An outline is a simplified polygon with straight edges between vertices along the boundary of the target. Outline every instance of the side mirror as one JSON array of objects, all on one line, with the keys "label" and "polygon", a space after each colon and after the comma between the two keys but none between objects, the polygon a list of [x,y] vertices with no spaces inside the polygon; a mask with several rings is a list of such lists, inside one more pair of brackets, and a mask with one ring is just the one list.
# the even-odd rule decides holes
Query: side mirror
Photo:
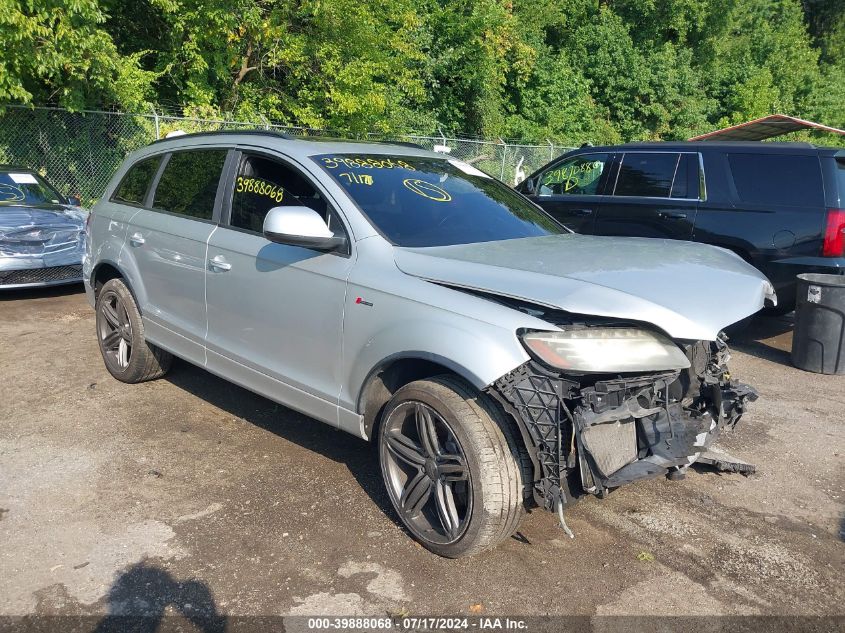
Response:
[{"label": "side mirror", "polygon": [[299,246],[326,252],[336,251],[345,247],[347,241],[344,236],[336,236],[330,231],[321,215],[311,208],[303,206],[279,206],[271,209],[266,215],[263,225],[263,234],[269,240],[276,243]]}]

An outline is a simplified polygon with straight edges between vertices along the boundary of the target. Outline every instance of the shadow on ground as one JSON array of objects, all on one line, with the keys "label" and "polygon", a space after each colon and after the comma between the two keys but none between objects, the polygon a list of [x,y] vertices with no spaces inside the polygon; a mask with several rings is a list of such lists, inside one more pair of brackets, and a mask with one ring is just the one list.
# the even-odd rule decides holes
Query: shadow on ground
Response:
[{"label": "shadow on ground", "polygon": [[[142,562],[130,567],[120,575],[111,588],[107,597],[107,615],[102,618],[94,629],[96,633],[115,633],[129,631],[136,633],[152,633],[159,630],[165,616],[180,615],[190,622],[196,631],[204,633],[222,633],[226,628],[226,617],[219,613],[212,593],[204,582],[194,579],[182,582],[176,580],[167,572],[147,562]],[[172,608],[171,613],[165,613],[168,607]]]},{"label": "shadow on ground", "polygon": [[8,290],[0,291],[0,302],[7,301],[11,301],[37,299],[46,299],[84,293],[84,287],[82,283],[76,283],[54,286],[38,287]]},{"label": "shadow on ground", "polygon": [[783,316],[757,315],[743,328],[729,336],[729,343],[732,348],[755,357],[785,365],[791,367],[791,356],[792,334],[794,323],[794,313]]},{"label": "shadow on ground", "polygon": [[345,464],[358,483],[378,507],[396,523],[401,526],[384,488],[380,472],[377,453],[373,445],[285,407],[216,376],[186,362],[174,358],[174,363],[165,380],[224,411],[336,462]]}]

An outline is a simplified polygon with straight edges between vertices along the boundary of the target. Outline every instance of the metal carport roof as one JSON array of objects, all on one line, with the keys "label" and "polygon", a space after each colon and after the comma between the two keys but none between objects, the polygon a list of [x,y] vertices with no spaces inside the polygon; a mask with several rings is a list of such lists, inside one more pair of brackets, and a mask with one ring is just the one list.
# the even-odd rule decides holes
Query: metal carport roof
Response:
[{"label": "metal carport roof", "polygon": [[763,140],[804,129],[815,129],[836,134],[845,135],[845,130],[840,129],[782,114],[774,114],[747,122],[700,135],[689,139],[691,141],[717,140],[722,141],[756,141]]}]

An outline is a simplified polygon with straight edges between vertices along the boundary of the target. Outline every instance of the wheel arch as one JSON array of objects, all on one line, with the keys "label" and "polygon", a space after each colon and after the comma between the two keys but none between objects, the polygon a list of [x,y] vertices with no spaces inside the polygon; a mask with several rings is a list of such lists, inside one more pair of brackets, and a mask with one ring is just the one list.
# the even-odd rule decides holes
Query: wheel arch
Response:
[{"label": "wheel arch", "polygon": [[141,310],[141,305],[128,275],[115,262],[108,260],[98,262],[92,270],[90,277],[90,285],[94,292],[95,300],[99,295],[100,290],[104,284],[113,279],[121,279],[129,290],[136,304],[140,314]]},{"label": "wheel arch", "polygon": [[94,290],[95,296],[99,294],[100,288],[108,281],[115,278],[120,278],[126,281],[126,276],[114,262],[108,261],[101,261],[93,268],[90,277],[90,285]]},{"label": "wheel arch", "polygon": [[403,386],[417,380],[445,374],[456,376],[480,391],[486,386],[481,379],[467,368],[446,357],[428,352],[408,351],[388,356],[371,369],[363,383],[357,399],[356,411],[363,416],[363,428],[365,436],[371,440],[375,437],[384,407],[396,391]]}]

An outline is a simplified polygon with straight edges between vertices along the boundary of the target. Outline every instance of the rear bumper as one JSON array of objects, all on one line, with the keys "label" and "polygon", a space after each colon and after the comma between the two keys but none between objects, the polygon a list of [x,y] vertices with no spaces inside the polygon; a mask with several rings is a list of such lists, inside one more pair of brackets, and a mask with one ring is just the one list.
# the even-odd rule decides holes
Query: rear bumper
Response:
[{"label": "rear bumper", "polygon": [[835,274],[845,275],[845,258],[811,257],[796,257],[775,260],[769,263],[768,275],[775,287],[780,305],[791,305],[795,302],[796,280],[796,275],[806,273]]},{"label": "rear bumper", "polygon": [[[819,268],[821,273],[823,271],[834,273],[845,274],[845,257],[840,258],[834,257],[796,257],[794,258],[786,258],[772,261],[772,265],[785,266],[791,266],[807,268]],[[812,272],[810,271],[800,271],[803,272]]]},{"label": "rear bumper", "polygon": [[748,403],[758,397],[752,388],[730,379],[725,366],[728,354],[726,345],[721,341],[701,342],[687,347],[692,368],[634,377],[599,379],[582,376],[576,377],[554,373],[530,361],[496,382],[489,390],[516,419],[534,465],[534,497],[537,504],[549,510],[562,507],[584,494],[604,495],[609,490],[638,480],[676,473],[680,475],[706,452],[720,433],[738,422]]}]

